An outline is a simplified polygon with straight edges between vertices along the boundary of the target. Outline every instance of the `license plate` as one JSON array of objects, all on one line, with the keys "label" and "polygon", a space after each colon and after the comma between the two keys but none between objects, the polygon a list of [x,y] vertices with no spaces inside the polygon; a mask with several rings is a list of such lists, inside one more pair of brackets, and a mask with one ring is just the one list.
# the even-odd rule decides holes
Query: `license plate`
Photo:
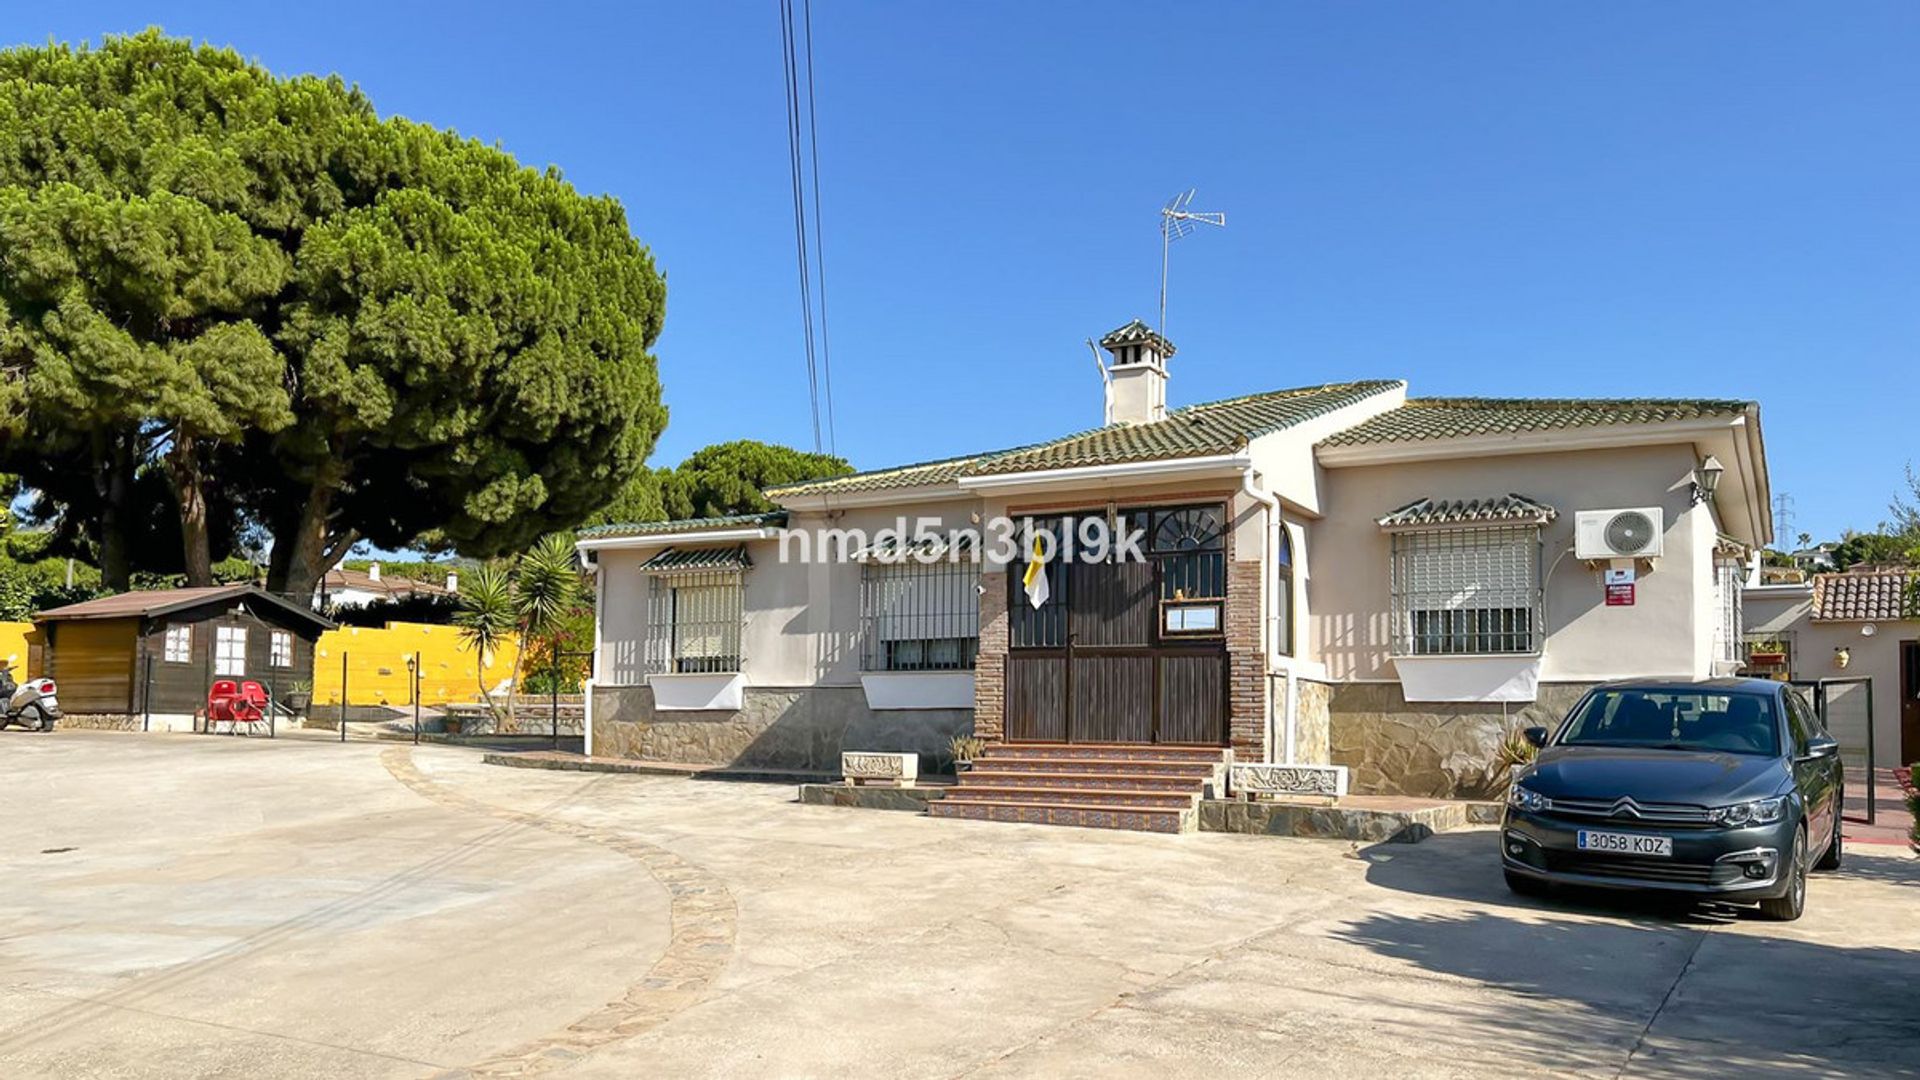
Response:
[{"label": "license plate", "polygon": [[1645,856],[1672,857],[1671,839],[1667,837],[1649,836],[1625,833],[1581,830],[1577,835],[1577,845],[1580,850]]},{"label": "license plate", "polygon": [[59,707],[57,697],[49,695],[41,699],[42,704],[50,711],[57,710]]}]

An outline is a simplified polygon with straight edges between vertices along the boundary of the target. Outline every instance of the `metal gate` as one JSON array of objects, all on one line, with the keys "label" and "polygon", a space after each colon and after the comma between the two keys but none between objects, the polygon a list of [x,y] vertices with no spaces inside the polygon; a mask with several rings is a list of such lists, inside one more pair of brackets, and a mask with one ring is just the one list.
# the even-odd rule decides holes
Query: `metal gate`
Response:
[{"label": "metal gate", "polygon": [[[1849,777],[1864,777],[1865,801],[1863,810],[1843,808],[1843,817],[1867,824],[1875,824],[1877,792],[1874,745],[1873,685],[1869,677],[1793,680],[1792,685],[1807,691],[1822,728],[1839,742],[1842,762]],[[1848,786],[1858,790],[1860,785],[1857,780]]]},{"label": "metal gate", "polygon": [[[1030,605],[1025,588],[1026,560],[1011,564],[1008,575],[1009,649],[1006,665],[1006,734],[1013,741],[1221,745],[1226,743],[1228,658],[1225,648],[1225,591],[1224,506],[1213,505],[1123,511],[1115,527],[1143,531],[1145,560],[1088,562],[1056,556],[1042,566],[1050,594],[1040,607]],[[1036,522],[1035,528],[1072,532],[1072,517]]]}]

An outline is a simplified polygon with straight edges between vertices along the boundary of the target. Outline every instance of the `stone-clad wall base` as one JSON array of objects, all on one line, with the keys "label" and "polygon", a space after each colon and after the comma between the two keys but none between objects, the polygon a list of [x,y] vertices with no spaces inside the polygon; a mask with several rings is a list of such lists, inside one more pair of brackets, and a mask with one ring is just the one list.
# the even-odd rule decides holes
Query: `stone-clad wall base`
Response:
[{"label": "stone-clad wall base", "polygon": [[799,785],[799,801],[806,804],[870,809],[924,812],[930,802],[942,798],[949,790],[945,785],[904,788],[817,783]]},{"label": "stone-clad wall base", "polygon": [[1375,842],[1417,843],[1437,832],[1463,827],[1470,823],[1467,803],[1449,803],[1389,810],[1345,805],[1231,800],[1205,800],[1201,802],[1199,824],[1202,831]]},{"label": "stone-clad wall base", "polygon": [[657,711],[649,687],[595,687],[593,691],[593,750],[594,756],[838,774],[843,750],[919,753],[922,772],[936,772],[943,763],[950,737],[973,732],[973,713],[967,709],[875,711],[867,707],[865,694],[859,687],[747,688],[738,711]]},{"label": "stone-clad wall base", "polygon": [[143,731],[143,717],[136,715],[114,714],[66,714],[56,722],[56,728],[85,729],[117,731]]},{"label": "stone-clad wall base", "polygon": [[1326,683],[1305,679],[1297,679],[1295,683],[1299,697],[1296,719],[1296,761],[1305,764],[1330,764],[1330,706],[1332,687]]},{"label": "stone-clad wall base", "polygon": [[1356,794],[1478,799],[1493,798],[1499,794],[1495,779],[1497,750],[1507,732],[1534,726],[1555,727],[1592,683],[1541,683],[1536,702],[1507,704],[1473,703],[1406,702],[1399,683],[1350,683],[1331,686],[1330,727],[1332,763],[1346,765],[1351,771],[1350,790]]}]

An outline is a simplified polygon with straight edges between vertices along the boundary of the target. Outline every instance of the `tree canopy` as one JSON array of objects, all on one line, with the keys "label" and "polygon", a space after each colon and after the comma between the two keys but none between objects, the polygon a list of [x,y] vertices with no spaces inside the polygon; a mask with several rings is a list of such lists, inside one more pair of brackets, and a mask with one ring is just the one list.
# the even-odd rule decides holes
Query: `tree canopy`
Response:
[{"label": "tree canopy", "polygon": [[651,468],[641,471],[620,494],[594,517],[595,523],[624,522],[628,523],[764,512],[775,508],[760,492],[765,488],[842,475],[854,471],[844,458],[751,440],[737,440],[703,447],[674,468]]},{"label": "tree canopy", "polygon": [[148,31],[91,48],[39,47],[0,51],[0,460],[56,503],[81,507],[108,585],[127,583],[141,470],[159,468],[177,505],[187,579],[207,580],[224,506],[271,533],[269,587],[302,594],[360,538],[397,549],[432,531],[465,555],[488,557],[584,521],[639,474],[666,419],[653,355],[664,312],[665,284],[614,199],[580,195],[554,171],[524,168],[502,150],[400,118],[380,118],[364,94],[335,77],[278,78],[234,53]]}]

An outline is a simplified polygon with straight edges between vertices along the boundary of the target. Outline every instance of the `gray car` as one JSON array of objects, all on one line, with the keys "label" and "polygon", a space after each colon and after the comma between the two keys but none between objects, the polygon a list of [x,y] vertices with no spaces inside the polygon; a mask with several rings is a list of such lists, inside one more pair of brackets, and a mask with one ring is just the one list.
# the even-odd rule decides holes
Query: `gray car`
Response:
[{"label": "gray car", "polygon": [[1836,744],[1801,696],[1781,683],[1751,679],[1720,679],[1704,681],[1640,681],[1605,684],[1588,692],[1551,736],[1544,727],[1529,729],[1526,737],[1541,749],[1536,760],[1515,777],[1500,833],[1506,883],[1516,892],[1533,895],[1552,885],[1651,890],[1758,904],[1766,916],[1796,920],[1804,909],[1806,871],[1838,867],[1842,856],[1841,812],[1845,782]]}]

